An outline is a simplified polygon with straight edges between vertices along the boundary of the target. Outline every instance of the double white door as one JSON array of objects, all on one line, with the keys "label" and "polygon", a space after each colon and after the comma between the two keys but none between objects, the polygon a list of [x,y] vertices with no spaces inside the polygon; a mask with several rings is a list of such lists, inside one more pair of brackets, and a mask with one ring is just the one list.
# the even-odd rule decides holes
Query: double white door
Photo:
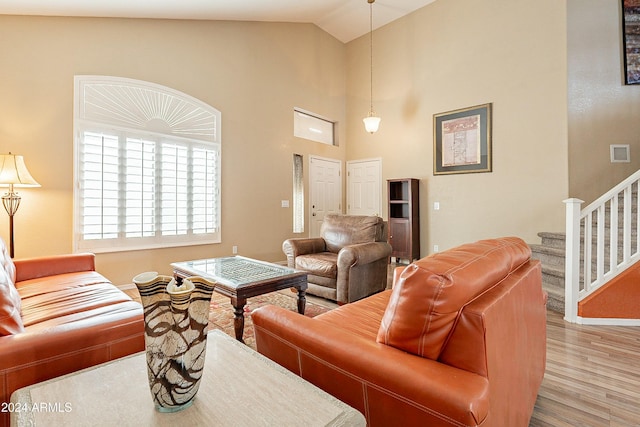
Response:
[{"label": "double white door", "polygon": [[[325,216],[331,213],[342,213],[342,165],[339,160],[310,156],[310,237],[316,237],[320,235],[320,228]],[[375,215],[382,216],[381,200],[382,196],[382,167],[381,159],[368,159],[347,162],[347,214],[356,215]]]}]

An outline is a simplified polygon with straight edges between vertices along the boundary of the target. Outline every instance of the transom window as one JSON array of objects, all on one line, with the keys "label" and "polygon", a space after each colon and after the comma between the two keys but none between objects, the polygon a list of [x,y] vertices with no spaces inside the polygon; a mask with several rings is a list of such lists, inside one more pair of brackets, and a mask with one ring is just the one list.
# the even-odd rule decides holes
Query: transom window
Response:
[{"label": "transom window", "polygon": [[320,117],[319,115],[301,109],[296,107],[294,110],[293,122],[294,120],[294,136],[318,142],[329,145],[337,145],[335,130],[336,123],[328,119]]},{"label": "transom window", "polygon": [[185,95],[157,85],[126,79],[90,76],[80,76],[76,78],[75,149],[75,205],[74,224],[76,249],[100,252],[220,242],[220,113],[211,107]]}]

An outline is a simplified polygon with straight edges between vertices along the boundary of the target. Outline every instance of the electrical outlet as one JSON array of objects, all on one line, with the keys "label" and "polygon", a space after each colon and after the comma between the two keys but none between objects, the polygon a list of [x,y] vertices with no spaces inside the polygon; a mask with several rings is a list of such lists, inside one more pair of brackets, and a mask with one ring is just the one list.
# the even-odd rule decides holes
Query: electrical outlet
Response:
[{"label": "electrical outlet", "polygon": [[439,252],[439,245],[433,245],[433,251],[435,252]]},{"label": "electrical outlet", "polygon": [[234,245],[233,247],[232,245],[232,252],[234,255],[238,253],[238,247]]},{"label": "electrical outlet", "polygon": [[438,202],[434,202],[433,207],[433,209],[437,211],[438,210],[440,210],[440,203]]}]

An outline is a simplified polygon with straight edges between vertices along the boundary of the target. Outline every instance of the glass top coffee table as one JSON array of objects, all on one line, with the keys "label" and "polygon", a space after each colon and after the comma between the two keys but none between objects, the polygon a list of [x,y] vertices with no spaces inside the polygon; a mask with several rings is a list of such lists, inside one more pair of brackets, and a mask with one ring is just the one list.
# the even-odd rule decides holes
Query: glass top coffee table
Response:
[{"label": "glass top coffee table", "polygon": [[283,266],[240,256],[215,258],[173,263],[171,263],[176,280],[180,281],[185,278],[197,276],[205,278],[215,283],[214,290],[223,295],[230,297],[231,303],[234,308],[234,327],[236,339],[243,342],[244,319],[244,307],[248,298],[288,288],[296,288],[298,295],[297,309],[300,314],[304,314],[306,302],[307,273]]}]

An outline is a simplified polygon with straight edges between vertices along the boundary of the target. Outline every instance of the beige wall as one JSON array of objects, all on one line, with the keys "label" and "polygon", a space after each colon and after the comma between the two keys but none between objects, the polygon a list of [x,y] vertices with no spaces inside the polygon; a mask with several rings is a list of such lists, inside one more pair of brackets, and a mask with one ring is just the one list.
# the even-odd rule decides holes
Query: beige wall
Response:
[{"label": "beige wall", "polygon": [[[345,49],[343,44],[313,25],[294,24],[107,19],[15,17],[0,16],[0,152],[23,154],[31,172],[43,188],[21,190],[24,200],[15,219],[16,257],[23,257],[70,252],[72,247],[73,155],[73,77],[77,74],[113,75],[149,81],[179,90],[204,101],[222,111],[222,203],[223,244],[97,255],[98,269],[116,283],[127,283],[138,272],[152,270],[169,273],[169,263],[177,260],[230,255],[232,246],[237,244],[240,254],[273,261],[285,259],[280,248],[282,240],[292,235],[292,209],[281,207],[281,200],[290,200],[292,191],[292,153],[304,154],[306,163],[310,154],[345,160],[346,146],[334,147],[294,138],[292,119],[294,106],[310,110],[343,123],[345,118]],[[0,215],[0,236],[8,240],[7,215]]]},{"label": "beige wall", "polygon": [[[505,235],[518,235],[530,243],[540,243],[536,232],[562,230],[564,226],[564,200],[568,192],[567,162],[566,6],[564,1],[449,0],[435,2],[410,15],[376,31],[374,35],[374,107],[382,119],[380,131],[372,136],[362,131],[361,119],[368,112],[368,36],[349,43],[347,53],[347,85],[349,93],[347,115],[348,159],[382,156],[384,179],[413,177],[421,179],[421,248],[423,256],[431,252],[435,244],[442,250],[468,241]],[[485,103],[493,103],[493,173],[433,176],[433,114]],[[440,202],[441,210],[433,211],[434,201]]]},{"label": "beige wall", "polygon": [[[70,252],[72,248],[72,95],[74,74],[105,74],[145,80],[175,88],[204,101],[222,111],[223,177],[223,244],[98,255],[98,269],[116,283],[127,283],[135,273],[152,269],[167,273],[170,261],[231,254],[232,245],[238,245],[240,254],[274,261],[283,259],[280,243],[291,234],[291,209],[280,208],[280,200],[291,199],[291,154],[304,154],[307,175],[309,154],[346,160],[382,157],[384,178],[414,177],[421,179],[422,255],[428,254],[436,243],[441,250],[467,241],[503,235],[517,235],[534,244],[537,231],[562,230],[564,218],[562,201],[568,195],[566,2],[554,0],[518,2],[503,0],[449,0],[436,2],[375,32],[374,107],[382,117],[381,131],[372,136],[364,131],[361,120],[369,109],[368,37],[344,45],[312,25],[294,24],[107,19],[0,17],[0,151],[23,154],[31,171],[43,188],[23,190],[24,201],[16,218],[17,257]],[[493,103],[493,173],[433,176],[433,114],[489,102]],[[333,148],[292,137],[292,109],[294,105],[339,120],[341,146]],[[0,235],[7,239],[7,215],[0,215]],[[432,202],[440,201],[441,211],[433,212]]]},{"label": "beige wall", "polygon": [[[568,0],[568,42],[569,110],[569,182],[570,196],[579,198],[589,203],[640,168],[640,85],[624,85],[621,2],[617,0]],[[610,163],[610,144],[630,144],[631,163]]]}]

